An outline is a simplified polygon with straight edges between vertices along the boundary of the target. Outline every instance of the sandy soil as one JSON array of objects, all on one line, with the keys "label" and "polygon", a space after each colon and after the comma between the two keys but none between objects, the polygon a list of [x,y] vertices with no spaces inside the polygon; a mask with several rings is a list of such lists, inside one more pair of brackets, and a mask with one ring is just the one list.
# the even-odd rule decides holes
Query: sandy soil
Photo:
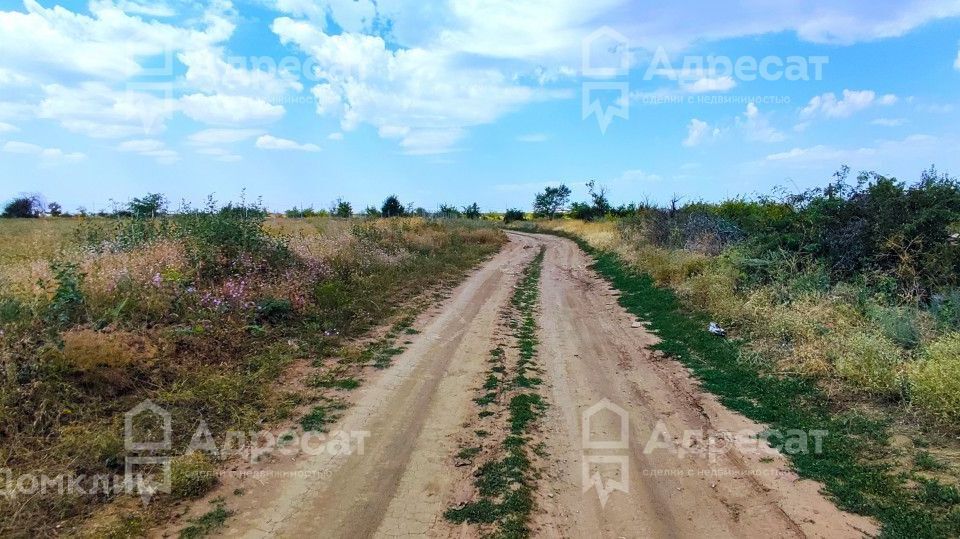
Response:
[{"label": "sandy soil", "polygon": [[[587,268],[590,259],[571,242],[556,237],[511,233],[511,243],[457,288],[446,301],[416,322],[421,332],[388,370],[367,380],[334,430],[367,431],[363,454],[283,457],[255,465],[265,475],[258,479],[225,479],[222,486],[192,507],[186,517],[197,515],[210,508],[208,501],[222,495],[234,514],[217,533],[233,537],[324,537],[473,536],[467,527],[450,527],[441,516],[451,500],[462,497],[462,472],[454,468],[459,434],[476,411],[471,400],[482,383],[488,352],[503,335],[498,313],[507,305],[520,270],[533,258],[539,245],[546,245],[541,291],[539,360],[550,405],[538,431],[547,447],[533,524],[535,535],[549,537],[858,537],[877,534],[876,525],[867,519],[841,512],[822,496],[816,483],[796,478],[781,455],[747,447],[699,453],[695,433],[760,432],[764,427],[731,412],[701,390],[682,365],[649,350],[657,339],[619,306],[608,285]],[[609,403],[585,424],[583,414],[598,403]],[[155,535],[171,535],[183,526],[181,519]],[[602,503],[598,490],[622,482]],[[607,447],[584,448],[584,430],[591,442],[608,442]],[[610,447],[626,427],[626,444]],[[585,490],[583,462],[588,461]],[[245,491],[241,497],[232,494],[237,487]],[[650,437],[661,443],[651,449]]]}]

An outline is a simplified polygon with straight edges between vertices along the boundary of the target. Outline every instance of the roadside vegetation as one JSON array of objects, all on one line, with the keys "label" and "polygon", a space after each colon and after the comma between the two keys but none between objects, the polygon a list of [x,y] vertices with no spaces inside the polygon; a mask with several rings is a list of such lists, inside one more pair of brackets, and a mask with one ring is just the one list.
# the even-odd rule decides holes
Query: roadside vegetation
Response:
[{"label": "roadside vegetation", "polygon": [[[345,404],[339,395],[360,385],[366,372],[389,365],[416,312],[502,245],[505,236],[491,227],[465,221],[404,217],[368,219],[317,217],[294,219],[272,217],[256,203],[218,204],[169,211],[162,196],[148,195],[115,212],[113,217],[0,219],[0,359],[4,373],[0,388],[0,468],[11,469],[14,481],[23,474],[124,475],[123,413],[148,398],[173,414],[173,455],[180,455],[202,419],[216,439],[228,430],[256,431],[278,422],[301,423],[304,428],[321,430]],[[217,461],[197,453],[173,459],[171,496],[159,496],[144,510],[136,497],[114,492],[66,496],[53,493],[0,498],[0,535],[56,535],[84,530],[97,536],[138,534],[164,515],[171,501],[200,497],[216,484]],[[184,530],[188,536],[198,536],[220,525],[230,512],[222,504]],[[279,383],[293,364],[308,365],[305,390],[293,391]],[[368,342],[360,339],[382,326],[387,333]],[[160,425],[136,426],[154,435]],[[340,201],[333,209],[348,213]]]},{"label": "roadside vegetation", "polygon": [[[475,436],[467,447],[463,447],[457,456],[458,461],[471,464],[483,462],[476,469],[474,484],[476,491],[474,500],[447,510],[445,516],[450,522],[478,524],[484,537],[517,538],[530,536],[529,520],[535,508],[534,494],[536,490],[538,445],[533,443],[532,430],[547,404],[537,389],[542,381],[534,375],[540,371],[536,361],[538,340],[536,334],[540,276],[544,254],[543,247],[524,270],[515,288],[511,303],[512,308],[505,323],[513,330],[515,353],[502,345],[490,351],[488,377],[474,400],[479,409]],[[501,438],[487,440],[490,435]]]},{"label": "roadside vegetation", "polygon": [[[759,421],[787,428],[827,428],[833,437],[822,455],[793,457],[799,473],[823,481],[842,507],[879,518],[888,536],[955,536],[960,534],[960,460],[956,438],[960,431],[960,312],[960,184],[931,169],[910,185],[875,174],[862,174],[852,181],[844,168],[824,188],[776,198],[736,199],[723,202],[610,207],[602,190],[589,183],[592,201],[571,205],[570,212],[581,218],[541,222],[536,227],[573,237],[595,254],[598,270],[624,292],[621,303],[639,317],[650,320],[664,342],[659,347],[685,362],[727,406]],[[733,339],[723,340],[705,331],[708,322],[717,321]]]}]

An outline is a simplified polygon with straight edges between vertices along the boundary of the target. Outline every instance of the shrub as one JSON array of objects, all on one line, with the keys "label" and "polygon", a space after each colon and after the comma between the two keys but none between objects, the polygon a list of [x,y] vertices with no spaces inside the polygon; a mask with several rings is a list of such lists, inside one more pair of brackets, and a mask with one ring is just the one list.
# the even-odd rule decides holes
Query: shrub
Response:
[{"label": "shrub", "polygon": [[886,307],[874,305],[868,308],[867,315],[883,332],[887,337],[900,346],[907,349],[915,349],[922,341],[922,329],[917,310],[905,307]]},{"label": "shrub", "polygon": [[272,324],[276,324],[290,319],[293,313],[293,306],[291,301],[287,299],[269,298],[264,298],[257,303],[256,310],[256,320],[262,323],[264,322]]},{"label": "shrub", "polygon": [[899,348],[887,338],[881,335],[858,331],[846,336],[838,336],[834,338],[836,344],[835,357],[835,367],[839,375],[861,389],[879,396],[895,396],[901,389],[900,374],[902,358]]},{"label": "shrub", "polygon": [[216,469],[207,456],[201,452],[195,452],[176,457],[171,462],[171,494],[179,499],[198,498],[210,490],[217,483]]},{"label": "shrub", "polygon": [[949,331],[960,330],[960,289],[953,289],[941,294],[935,295],[932,299],[930,306],[930,312],[934,317],[939,327]]},{"label": "shrub", "polygon": [[396,195],[391,195],[385,199],[380,210],[380,215],[385,218],[394,217],[403,217],[406,213],[405,209]]},{"label": "shrub", "polygon": [[504,223],[509,223],[515,221],[525,221],[525,214],[522,210],[518,209],[507,209],[504,215]]},{"label": "shrub", "polygon": [[81,290],[81,284],[85,275],[79,272],[76,264],[68,263],[52,263],[51,268],[57,283],[57,288],[48,307],[47,317],[49,322],[58,327],[62,327],[79,320],[82,315],[84,304],[84,296]]},{"label": "shrub", "polygon": [[468,219],[479,219],[481,215],[480,207],[475,202],[463,208],[463,216]]},{"label": "shrub", "polygon": [[953,422],[960,420],[960,333],[951,333],[931,343],[925,348],[922,358],[909,372],[909,384],[912,403],[925,411],[946,421]]},{"label": "shrub", "polygon": [[34,218],[39,217],[42,212],[43,206],[38,197],[34,196],[17,197],[8,203],[4,208],[2,216],[8,218]]},{"label": "shrub", "polygon": [[335,217],[344,218],[348,218],[352,216],[353,212],[352,205],[348,202],[338,198],[331,207],[331,215]]}]

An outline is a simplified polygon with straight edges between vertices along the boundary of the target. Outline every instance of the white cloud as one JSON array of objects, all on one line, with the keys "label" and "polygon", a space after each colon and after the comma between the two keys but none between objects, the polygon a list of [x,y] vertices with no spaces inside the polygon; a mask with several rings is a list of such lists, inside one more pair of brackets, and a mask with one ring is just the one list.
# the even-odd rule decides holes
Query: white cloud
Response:
[{"label": "white cloud", "polygon": [[258,138],[255,143],[256,147],[265,150],[295,150],[309,152],[316,152],[320,151],[320,147],[314,144],[308,143],[298,143],[291,140],[274,137],[270,135],[263,135]]},{"label": "white cloud", "polygon": [[846,118],[860,111],[876,105],[887,106],[895,104],[898,100],[897,96],[890,94],[879,96],[872,90],[855,91],[844,89],[842,99],[838,100],[836,95],[832,92],[813,97],[800,113],[802,118],[811,118],[817,115],[821,115],[831,118]]},{"label": "white cloud", "polygon": [[235,162],[241,160],[241,156],[234,154],[228,150],[216,147],[202,147],[196,150],[196,153],[204,155],[212,156],[215,160],[223,162]]},{"label": "white cloud", "polygon": [[42,118],[57,120],[68,130],[81,133],[94,138],[117,138],[158,133],[164,130],[166,121],[176,109],[176,103],[172,100],[146,93],[131,91],[115,91],[103,83],[84,83],[72,89],[58,84],[43,86],[45,97],[40,103],[37,115]]},{"label": "white cloud", "polygon": [[682,144],[687,147],[694,147],[699,145],[706,140],[711,140],[717,138],[721,132],[717,127],[711,128],[708,123],[698,119],[692,119],[688,125],[688,133],[687,137]]},{"label": "white cloud", "polygon": [[175,151],[167,148],[164,142],[156,139],[140,139],[136,140],[130,140],[123,142],[117,146],[117,150],[124,152],[129,152],[136,153],[140,155],[153,158],[160,164],[171,164],[180,160],[179,154]]},{"label": "white cloud", "polygon": [[278,120],[285,114],[285,108],[279,105],[274,105],[260,99],[241,96],[191,94],[180,98],[181,109],[186,116],[201,122],[216,125],[233,125],[269,122]]},{"label": "white cloud", "polygon": [[237,129],[213,128],[194,133],[187,138],[192,144],[200,146],[214,146],[222,144],[229,144],[243,141],[262,134],[262,131],[257,129]]},{"label": "white cloud", "polygon": [[662,180],[662,176],[637,169],[625,170],[618,178],[614,179],[611,183],[617,184],[630,183],[634,183],[657,182]]},{"label": "white cloud", "polygon": [[744,114],[744,119],[737,118],[738,125],[744,130],[744,137],[749,141],[770,143],[779,142],[785,139],[785,135],[783,133],[769,125],[768,119],[762,115],[756,105],[752,102],[747,104],[746,110]]},{"label": "white cloud", "polygon": [[38,154],[43,148],[37,145],[16,141],[9,141],[3,146],[3,151],[7,153],[22,154]]},{"label": "white cloud", "polygon": [[[183,28],[129,15],[123,11],[135,6],[131,3],[117,5],[107,0],[93,0],[88,5],[90,16],[76,13],[59,6],[47,9],[34,0],[23,0],[24,11],[0,11],[0,50],[4,51],[3,63],[14,71],[44,80],[62,80],[65,74],[77,74],[102,80],[122,80],[142,72],[141,59],[160,56],[180,49],[206,46],[226,40],[234,30],[230,3],[224,0],[215,1],[202,17],[199,29]],[[146,15],[143,3],[138,13]]]},{"label": "white cloud", "polygon": [[531,133],[518,136],[516,139],[518,142],[531,143],[535,143],[544,142],[549,139],[549,135],[542,133]]},{"label": "white cloud", "polygon": [[0,88],[4,87],[23,86],[30,84],[30,79],[21,74],[15,72],[8,69],[0,68]]},{"label": "white cloud", "polygon": [[885,140],[877,142],[874,146],[854,148],[840,148],[824,145],[818,145],[804,148],[796,147],[788,151],[767,155],[765,161],[769,163],[774,162],[805,166],[814,166],[826,163],[835,166],[844,162],[856,168],[874,168],[882,165],[887,158],[909,155],[913,158],[918,158],[921,163],[930,156],[940,152],[944,142],[930,135],[916,134],[901,140]]},{"label": "white cloud", "polygon": [[343,140],[343,133],[339,132],[333,132],[335,133],[330,133],[327,137],[328,140],[336,141],[340,141]]},{"label": "white cloud", "polygon": [[160,18],[168,18],[176,15],[176,11],[164,1],[153,0],[149,3],[145,3],[137,0],[115,0],[115,5],[122,11],[129,14],[137,14]]},{"label": "white cloud", "polygon": [[878,118],[871,121],[871,125],[874,125],[888,127],[895,127],[903,125],[907,122],[904,118]]},{"label": "white cloud", "polygon": [[177,55],[178,59],[188,68],[183,78],[189,86],[207,93],[219,93],[252,97],[273,97],[280,96],[289,91],[300,92],[303,87],[297,80],[297,75],[282,69],[271,56],[261,57],[265,65],[234,65],[254,61],[245,57],[237,57],[235,63],[229,63],[223,59],[224,53],[221,49],[209,48],[187,50]]},{"label": "white cloud", "polygon": [[86,155],[78,152],[69,153],[57,148],[44,148],[34,144],[17,141],[7,141],[1,151],[13,154],[32,155],[37,157],[43,166],[52,166],[79,162],[86,159]]},{"label": "white cloud", "polygon": [[464,62],[448,48],[416,48],[391,50],[381,37],[347,33],[328,35],[315,24],[283,17],[274,21],[272,28],[284,44],[296,44],[314,59],[317,76],[326,81],[312,88],[318,114],[340,117],[342,130],[351,130],[364,123],[372,125],[386,138],[398,138],[401,148],[412,154],[446,153],[465,136],[465,128],[493,122],[505,114],[535,100],[548,97],[549,93],[541,89],[520,85],[496,68],[474,66]]},{"label": "white cloud", "polygon": [[19,129],[15,126],[11,124],[3,122],[0,122],[0,133],[6,133],[18,131]]},{"label": "white cloud", "polygon": [[166,145],[161,141],[154,139],[143,139],[139,140],[132,140],[126,141],[118,145],[117,148],[119,151],[130,152],[136,152],[138,153],[158,150],[163,148]]},{"label": "white cloud", "polygon": [[689,93],[701,93],[724,92],[736,87],[736,82],[731,76],[724,76],[720,77],[703,77],[691,82],[680,81],[680,85],[683,90]]}]

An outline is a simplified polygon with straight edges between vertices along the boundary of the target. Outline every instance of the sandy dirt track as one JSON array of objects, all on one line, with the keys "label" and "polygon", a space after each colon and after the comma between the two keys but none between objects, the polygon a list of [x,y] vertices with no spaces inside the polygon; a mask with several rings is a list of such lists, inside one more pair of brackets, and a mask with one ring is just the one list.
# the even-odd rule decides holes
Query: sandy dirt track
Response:
[{"label": "sandy dirt track", "polygon": [[[722,432],[763,431],[763,427],[723,408],[712,396],[702,393],[683,366],[648,349],[657,339],[619,306],[612,290],[587,267],[591,260],[570,241],[550,236],[510,233],[510,244],[462,283],[440,307],[417,322],[420,333],[389,369],[367,381],[334,429],[368,431],[363,455],[335,456],[324,455],[279,459],[259,466],[271,476],[259,481],[244,479],[244,496],[229,495],[238,484],[229,480],[207,499],[223,495],[234,514],[219,533],[231,537],[369,537],[474,536],[471,528],[448,525],[441,514],[461,494],[454,462],[459,432],[476,411],[472,400],[483,379],[487,355],[505,331],[499,321],[520,272],[542,245],[546,248],[541,284],[539,362],[544,380],[542,392],[550,404],[534,435],[543,439],[549,455],[538,483],[537,508],[531,525],[535,535],[549,537],[857,537],[873,535],[878,531],[870,520],[839,511],[818,492],[820,485],[796,478],[781,455],[734,450],[709,457],[663,449],[645,451],[654,429],[664,430],[680,444],[684,431]],[[582,413],[605,399],[623,411],[629,436],[626,448],[583,449]],[[623,491],[612,491],[603,505],[595,484],[584,492],[582,466],[584,456],[614,456],[618,465],[588,465],[588,477],[596,473],[607,482],[623,478],[617,470],[624,461],[629,478]],[[622,431],[619,417],[609,409],[594,415],[587,428],[591,440],[612,440]]]}]

